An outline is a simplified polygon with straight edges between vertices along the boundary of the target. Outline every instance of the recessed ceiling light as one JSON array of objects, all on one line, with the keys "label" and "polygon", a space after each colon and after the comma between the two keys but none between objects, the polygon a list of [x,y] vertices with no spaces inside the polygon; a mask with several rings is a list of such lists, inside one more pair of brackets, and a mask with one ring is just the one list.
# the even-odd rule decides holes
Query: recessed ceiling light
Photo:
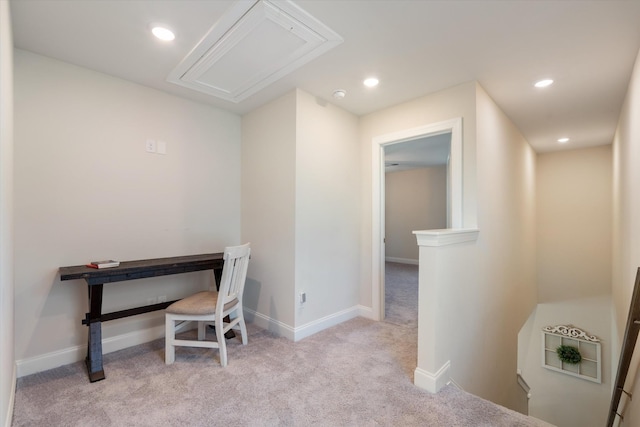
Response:
[{"label": "recessed ceiling light", "polygon": [[363,82],[364,85],[368,87],[374,87],[378,85],[379,84],[379,80],[377,78],[371,77],[366,79]]},{"label": "recessed ceiling light", "polygon": [[570,141],[570,138],[566,137],[562,137],[564,138],[559,138],[557,141],[557,142],[562,144],[566,143]]},{"label": "recessed ceiling light", "polygon": [[545,80],[541,80],[535,83],[534,86],[538,88],[542,88],[550,86],[554,81],[551,79],[543,79]]},{"label": "recessed ceiling light", "polygon": [[151,31],[158,39],[165,41],[171,41],[175,39],[175,35],[172,31],[167,28],[163,26],[158,25],[154,25]]}]

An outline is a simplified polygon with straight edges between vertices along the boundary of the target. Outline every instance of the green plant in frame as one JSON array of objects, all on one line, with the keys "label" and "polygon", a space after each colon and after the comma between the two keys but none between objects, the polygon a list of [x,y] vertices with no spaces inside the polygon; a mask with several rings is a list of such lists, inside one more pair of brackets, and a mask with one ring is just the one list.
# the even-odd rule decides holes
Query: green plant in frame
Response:
[{"label": "green plant in frame", "polygon": [[581,354],[578,348],[571,346],[564,345],[560,345],[556,350],[558,357],[562,362],[570,364],[577,364],[581,362],[582,358]]}]

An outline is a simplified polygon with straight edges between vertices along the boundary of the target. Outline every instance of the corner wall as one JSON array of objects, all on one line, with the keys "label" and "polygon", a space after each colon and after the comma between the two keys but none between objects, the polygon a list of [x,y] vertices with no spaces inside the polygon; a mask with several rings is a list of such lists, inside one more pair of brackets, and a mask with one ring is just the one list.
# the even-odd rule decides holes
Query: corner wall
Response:
[{"label": "corner wall", "polygon": [[[360,282],[359,258],[360,178],[359,172],[358,117],[300,90],[295,90],[243,116],[242,177],[242,237],[257,248],[255,259],[253,253],[249,271],[261,281],[248,281],[245,290],[245,305],[256,323],[292,340],[300,339],[359,314],[358,293]],[[301,293],[306,293],[306,301],[303,305],[299,299]]]},{"label": "corner wall", "polygon": [[[359,264],[360,244],[360,181],[358,133],[358,118],[353,114],[301,90],[297,90],[297,105],[296,130],[295,249],[296,265],[294,302],[296,309],[296,338],[307,336],[314,332],[358,315],[360,276]],[[300,304],[298,297],[302,292],[306,293],[306,303]]]},{"label": "corner wall", "polygon": [[[477,278],[469,293],[461,293],[470,304],[468,308],[472,313],[463,324],[468,325],[481,325],[481,330],[471,338],[476,344],[482,358],[475,363],[466,365],[464,372],[470,384],[467,390],[510,408],[516,409],[521,405],[518,397],[521,390],[517,382],[517,353],[518,333],[536,304],[536,283],[535,260],[536,234],[535,196],[536,154],[517,128],[488,95],[480,85],[476,85],[477,125],[477,190],[479,235],[476,248]],[[491,367],[477,371],[476,366]],[[463,355],[463,351],[453,353]]]},{"label": "corner wall", "polygon": [[[363,221],[365,284],[361,296],[363,304],[371,304],[370,272],[371,264],[371,167],[372,139],[377,136],[458,117],[463,117],[463,221],[465,228],[479,227],[478,240],[458,247],[444,247],[438,254],[438,279],[440,283],[443,322],[438,325],[438,354],[450,361],[449,376],[467,391],[492,401],[514,409],[519,406],[517,376],[517,334],[536,304],[535,263],[535,154],[522,135],[479,85],[471,82],[363,117],[360,125],[364,165],[363,170],[364,217]],[[430,348],[424,341],[429,338],[421,329],[418,348]]]},{"label": "corner wall", "polygon": [[13,211],[13,152],[14,148],[13,129],[14,124],[13,115],[13,49],[9,1],[0,1],[0,373],[0,424],[7,427],[11,425],[16,376],[15,364],[14,331],[14,266]]},{"label": "corner wall", "polygon": [[[614,364],[617,368],[620,349],[624,332],[636,275],[640,262],[640,179],[640,169],[637,165],[640,154],[640,82],[640,55],[638,55],[632,74],[618,124],[613,144],[614,201],[613,228],[613,278],[612,289],[614,309],[614,336],[617,340],[617,348],[613,356]],[[630,393],[637,393],[640,388],[640,351],[637,345],[624,389]],[[640,400],[628,401],[623,393],[622,405],[625,418],[624,425],[632,426],[640,423]]]},{"label": "corner wall", "polygon": [[294,297],[295,293],[295,202],[296,116],[296,92],[294,91],[249,113],[242,117],[242,186],[241,190],[242,210],[242,239],[252,243],[252,258],[249,264],[249,276],[260,279],[249,279],[245,286],[244,305],[249,309],[246,316],[255,316],[253,320],[276,333],[292,338],[295,325]]},{"label": "corner wall", "polygon": [[[612,178],[611,145],[589,148],[537,154],[536,196],[537,224],[537,260],[539,305],[521,334],[522,341],[519,349],[520,367],[523,376],[531,388],[529,411],[531,415],[556,425],[567,426],[604,425],[611,392],[611,262]],[[601,384],[549,370],[541,366],[542,327],[558,325],[572,325],[600,338],[602,347]],[[560,410],[558,402],[572,411]]]}]

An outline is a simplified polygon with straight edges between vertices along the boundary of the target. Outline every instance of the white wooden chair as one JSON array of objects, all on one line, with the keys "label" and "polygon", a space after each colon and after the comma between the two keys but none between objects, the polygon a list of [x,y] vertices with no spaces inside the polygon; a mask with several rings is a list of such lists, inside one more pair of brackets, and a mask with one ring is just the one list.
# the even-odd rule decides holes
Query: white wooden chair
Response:
[{"label": "white wooden chair", "polygon": [[[178,301],[166,308],[165,321],[165,364],[172,364],[175,359],[175,346],[219,348],[220,362],[223,367],[227,365],[227,359],[226,344],[224,334],[232,328],[240,331],[243,346],[247,344],[247,332],[243,312],[242,299],[250,254],[250,243],[244,245],[224,248],[224,264],[219,291],[203,291]],[[198,340],[189,340],[177,339],[175,335],[177,322],[198,321]],[[211,341],[205,340],[205,331],[208,324],[214,324],[217,341]],[[235,317],[227,323],[223,322],[224,317],[234,313]]]}]

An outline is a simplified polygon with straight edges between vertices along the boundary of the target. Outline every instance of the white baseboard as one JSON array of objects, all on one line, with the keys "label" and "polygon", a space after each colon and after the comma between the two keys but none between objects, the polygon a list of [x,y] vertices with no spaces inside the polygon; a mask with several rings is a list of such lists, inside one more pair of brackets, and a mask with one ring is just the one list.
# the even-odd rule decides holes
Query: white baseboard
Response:
[{"label": "white baseboard", "polygon": [[[356,306],[295,328],[257,312],[245,308],[246,320],[261,328],[271,331],[292,341],[298,341],[330,327],[359,316],[373,318],[371,309],[363,306]],[[87,345],[84,344],[16,361],[17,378],[84,360],[86,356]],[[116,351],[164,337],[165,330],[164,324],[154,327],[103,339],[103,355]]]},{"label": "white baseboard", "polygon": [[334,326],[356,317],[362,317],[373,318],[373,313],[372,309],[362,306],[354,306],[354,307],[338,312],[295,328],[257,312],[249,309],[245,308],[245,316],[248,322],[252,323],[263,329],[273,332],[292,341],[298,341],[330,327]]},{"label": "white baseboard", "polygon": [[519,385],[526,394],[527,392],[527,396],[530,397],[530,387],[522,375],[522,373],[519,369],[517,372],[517,381]]},{"label": "white baseboard", "polygon": [[[33,357],[16,361],[18,378],[28,375],[84,360],[86,356],[87,345],[83,344]],[[102,343],[103,347],[103,354],[109,353],[164,337],[164,325],[159,325],[154,327],[108,338],[103,339]]]},{"label": "white baseboard", "polygon": [[332,314],[308,323],[299,327],[295,328],[295,337],[294,341],[298,341],[330,327],[337,325],[353,318],[358,317],[359,313],[358,307],[354,305],[354,307]]},{"label": "white baseboard", "polygon": [[446,385],[449,380],[450,361],[447,361],[437,372],[433,373],[427,371],[418,367],[414,372],[414,384],[418,387],[426,390],[432,393],[437,393],[440,389]]},{"label": "white baseboard", "polygon": [[404,264],[419,265],[419,260],[400,258],[391,257],[387,257],[386,256],[385,261],[390,262],[400,263]]},{"label": "white baseboard", "polygon": [[11,427],[12,423],[16,389],[17,383],[17,368],[15,363],[12,374],[12,381],[11,390],[8,403],[7,413],[4,425],[6,427]]},{"label": "white baseboard", "polygon": [[359,316],[362,317],[373,320],[378,321],[379,319],[374,315],[374,311],[371,307],[367,307],[360,305],[357,306]]},{"label": "white baseboard", "polygon": [[294,328],[284,323],[269,317],[261,313],[252,310],[245,307],[244,310],[245,320],[263,329],[267,330],[276,334],[276,335],[284,337],[293,341],[295,336]]}]

